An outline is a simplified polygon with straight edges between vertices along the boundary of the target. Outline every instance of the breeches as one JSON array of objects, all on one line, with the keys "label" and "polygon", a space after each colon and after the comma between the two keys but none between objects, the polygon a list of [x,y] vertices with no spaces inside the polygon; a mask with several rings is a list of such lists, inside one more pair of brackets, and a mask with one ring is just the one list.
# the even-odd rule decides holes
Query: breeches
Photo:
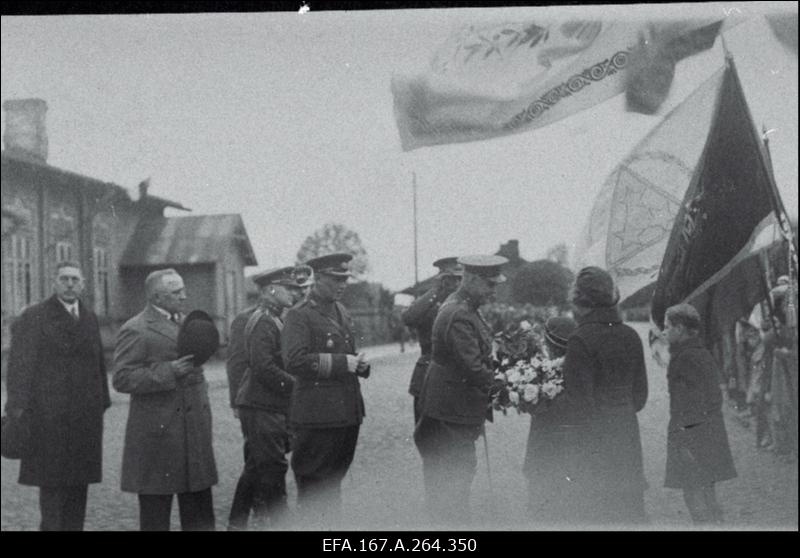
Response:
[{"label": "breeches", "polygon": [[291,464],[298,488],[298,504],[309,503],[313,499],[324,496],[328,503],[334,506],[341,506],[340,485],[353,460],[359,433],[359,425],[345,427],[316,429],[308,428],[295,428],[295,434]]},{"label": "breeches", "polygon": [[482,426],[449,423],[423,416],[418,424],[414,434],[415,442],[422,458],[426,498],[426,505],[432,521],[448,523],[452,522],[463,523],[469,520],[469,500],[471,484],[477,468],[477,459],[475,443],[481,432]]},{"label": "breeches", "polygon": [[251,509],[257,516],[263,516],[272,511],[283,511],[286,506],[286,494],[285,475],[288,469],[286,454],[290,451],[288,431],[285,414],[277,412],[243,407],[238,410],[244,439],[244,451],[245,463],[243,471],[238,481],[229,519],[229,526],[236,528],[245,528]]}]

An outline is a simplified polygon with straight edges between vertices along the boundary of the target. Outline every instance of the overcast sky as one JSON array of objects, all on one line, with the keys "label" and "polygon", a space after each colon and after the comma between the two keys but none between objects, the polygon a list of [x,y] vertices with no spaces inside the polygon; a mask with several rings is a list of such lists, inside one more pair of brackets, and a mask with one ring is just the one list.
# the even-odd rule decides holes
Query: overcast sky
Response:
[{"label": "overcast sky", "polygon": [[[663,116],[724,63],[720,39],[711,50],[679,63],[669,99],[656,116],[625,113],[623,95],[547,127],[500,139],[401,152],[389,86],[392,73],[422,72],[436,49],[459,24],[537,17],[558,18],[629,14],[631,7],[617,8],[538,8],[295,13],[2,17],[2,99],[39,97],[48,103],[49,164],[128,187],[134,196],[138,182],[151,176],[151,194],[179,201],[197,213],[241,213],[261,268],[291,264],[303,239],[326,222],[340,222],[360,233],[371,263],[370,279],[397,290],[413,282],[412,173],[416,171],[418,186],[420,277],[432,273],[431,261],[447,255],[494,252],[506,240],[519,239],[522,257],[535,260],[560,241],[573,245],[605,177]],[[780,44],[754,6],[735,4],[752,18],[724,34],[736,62],[754,120],[769,127],[775,175],[790,214],[797,216],[798,84],[797,56]],[[686,8],[676,5],[659,5],[659,13],[674,16]]]}]

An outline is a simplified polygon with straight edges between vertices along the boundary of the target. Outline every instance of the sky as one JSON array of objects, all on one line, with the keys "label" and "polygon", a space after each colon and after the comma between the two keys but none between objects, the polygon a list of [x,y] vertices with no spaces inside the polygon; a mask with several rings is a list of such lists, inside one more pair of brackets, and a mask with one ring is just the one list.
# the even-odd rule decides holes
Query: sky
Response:
[{"label": "sky", "polygon": [[[417,188],[419,277],[434,273],[431,262],[443,256],[495,252],[501,243],[517,238],[522,258],[537,260],[559,242],[573,247],[606,176],[663,117],[724,63],[723,43],[678,63],[670,96],[655,116],[624,112],[624,94],[544,128],[496,139],[402,151],[393,112],[390,76],[423,72],[438,47],[462,24],[537,18],[558,20],[573,17],[671,17],[688,12],[684,4],[652,6],[610,6],[350,11],[76,16],[2,16],[2,100],[36,97],[47,101],[48,164],[127,187],[135,198],[138,183],[150,176],[150,194],[181,202],[195,214],[240,213],[255,251],[260,269],[292,264],[303,240],[326,222],[341,223],[359,233],[371,263],[367,278],[398,291],[414,282],[412,174],[416,174]],[[797,216],[798,84],[797,56],[777,41],[760,13],[775,3],[706,3],[704,10],[737,10],[746,20],[723,34],[735,61],[755,123],[768,129],[776,180],[790,215]]]}]

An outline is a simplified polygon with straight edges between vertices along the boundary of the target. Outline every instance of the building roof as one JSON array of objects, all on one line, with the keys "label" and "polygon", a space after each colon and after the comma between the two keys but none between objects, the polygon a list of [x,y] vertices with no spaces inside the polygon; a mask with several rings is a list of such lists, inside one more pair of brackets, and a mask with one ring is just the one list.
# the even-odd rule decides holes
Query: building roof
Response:
[{"label": "building roof", "polygon": [[[2,164],[12,164],[25,169],[29,172],[43,172],[65,184],[79,184],[97,195],[102,195],[108,198],[120,196],[128,201],[132,200],[127,190],[122,186],[53,166],[47,163],[14,151],[2,150]],[[140,196],[138,203],[154,206],[159,208],[170,207],[188,211],[188,209],[178,202],[150,195],[145,192],[144,196]]]},{"label": "building roof", "polygon": [[240,252],[246,265],[258,265],[240,214],[222,214],[181,217],[165,217],[141,221],[131,238],[120,261],[120,267],[131,267],[212,263],[220,261],[233,244]]}]

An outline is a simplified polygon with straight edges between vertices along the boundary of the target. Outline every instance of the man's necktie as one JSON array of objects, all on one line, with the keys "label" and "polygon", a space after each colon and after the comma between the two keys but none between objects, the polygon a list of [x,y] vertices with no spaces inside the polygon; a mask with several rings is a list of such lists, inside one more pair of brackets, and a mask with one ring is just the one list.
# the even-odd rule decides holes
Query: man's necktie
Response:
[{"label": "man's necktie", "polygon": [[70,313],[74,320],[78,321],[79,319],[78,311],[77,306],[73,305],[70,310]]},{"label": "man's necktie", "polygon": [[174,313],[170,315],[170,320],[176,324],[179,324],[179,315],[178,313]]}]

